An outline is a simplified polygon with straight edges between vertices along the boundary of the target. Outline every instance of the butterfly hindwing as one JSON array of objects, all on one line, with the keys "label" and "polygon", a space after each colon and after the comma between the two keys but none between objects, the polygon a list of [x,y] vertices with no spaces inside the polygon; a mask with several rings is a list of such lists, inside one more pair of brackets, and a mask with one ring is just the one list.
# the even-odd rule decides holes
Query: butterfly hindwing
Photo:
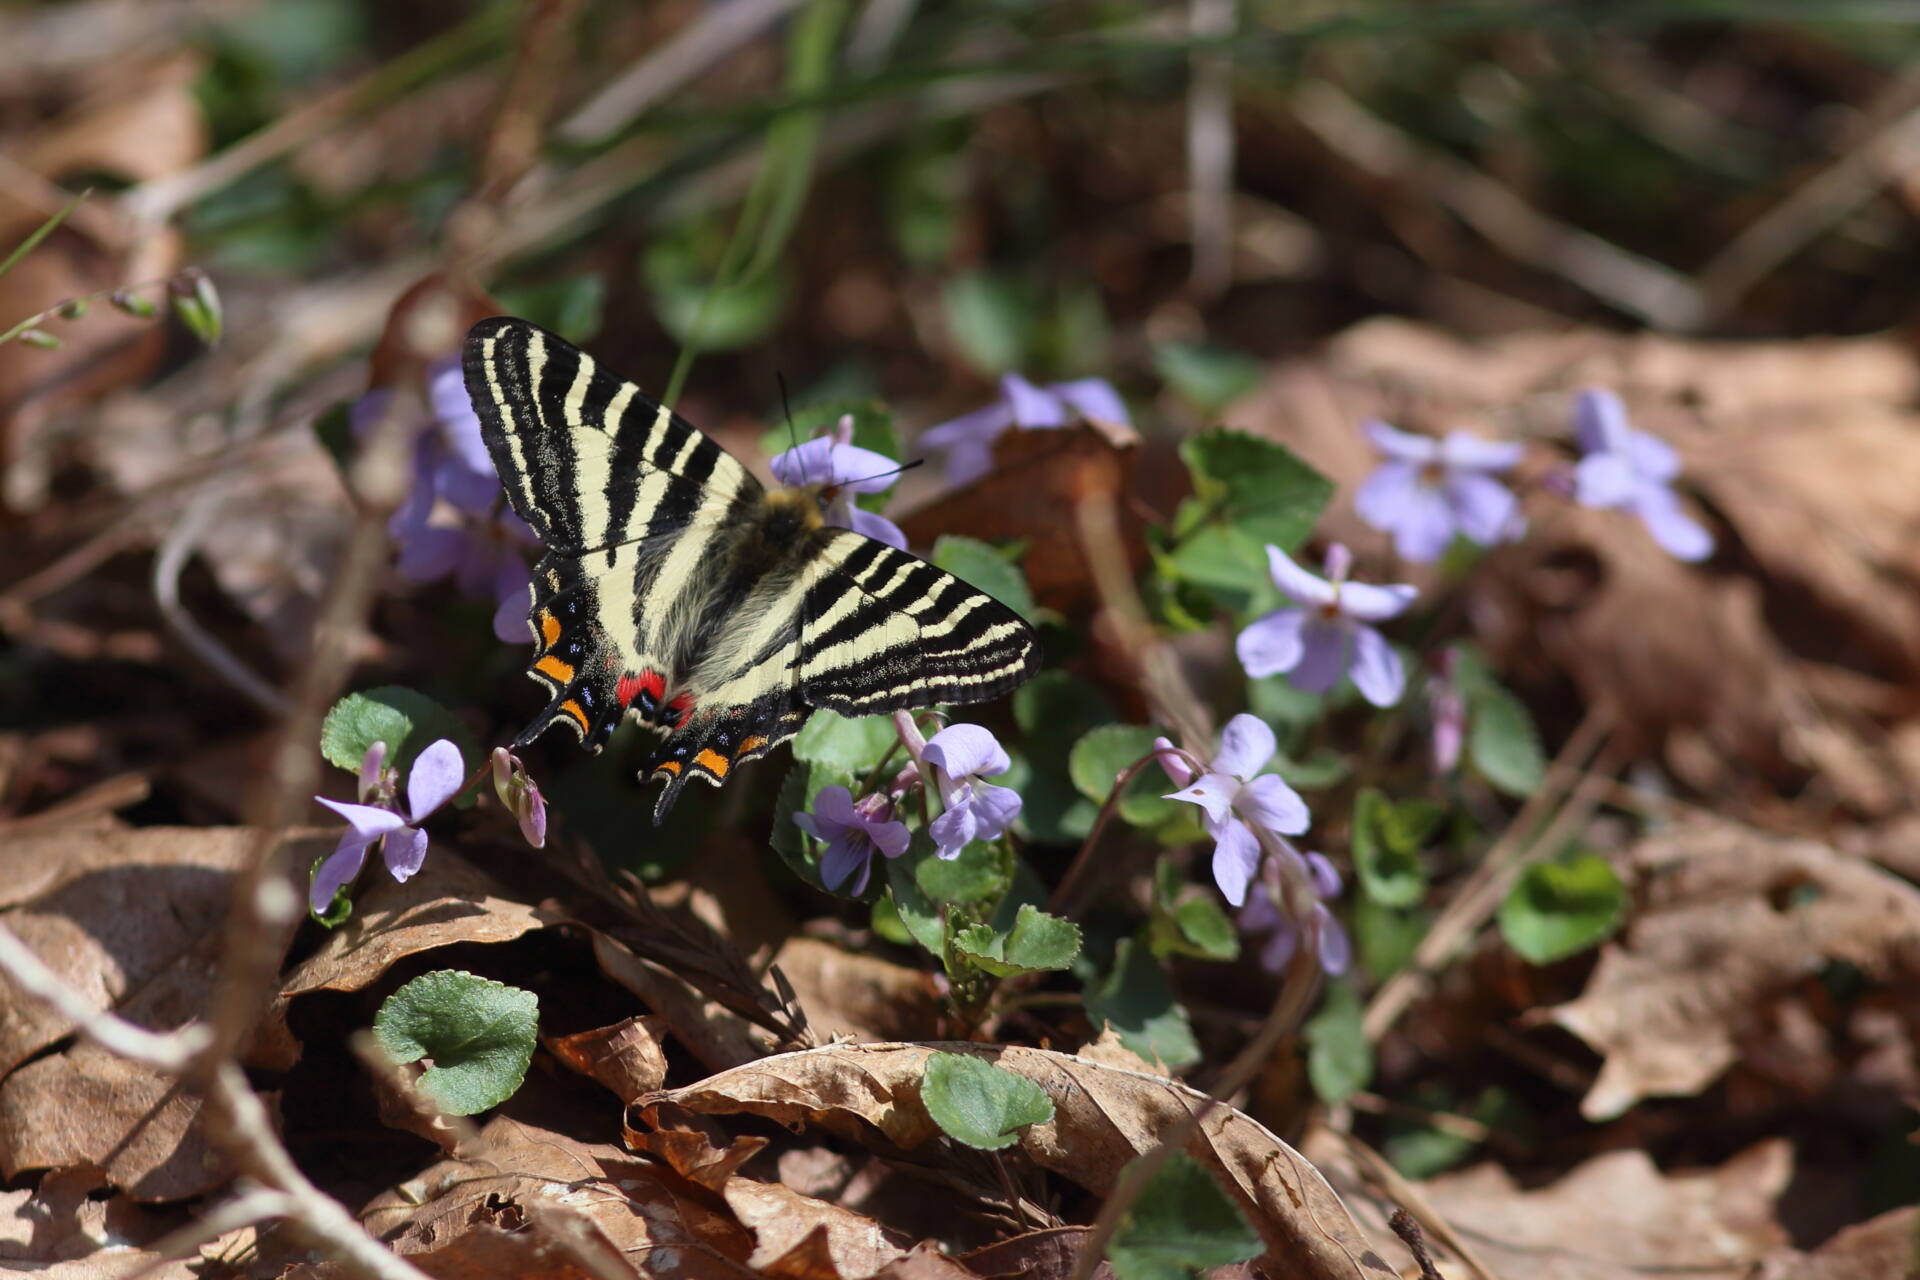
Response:
[{"label": "butterfly hindwing", "polygon": [[558,337],[523,321],[501,317],[476,324],[466,343],[465,378],[489,450],[513,507],[546,543],[547,553],[534,570],[529,618],[537,649],[529,674],[548,690],[550,703],[515,741],[524,745],[557,721],[596,751],[629,715],[667,734],[641,771],[666,782],[654,809],[657,823],[692,777],[721,786],[736,768],[795,735],[815,706],[853,715],[997,697],[1030,675],[1036,660],[1032,629],[1009,608],[923,560],[851,531],[823,526],[819,496],[806,489],[765,490],[741,465],[698,431]]},{"label": "butterfly hindwing", "polygon": [[851,531],[830,531],[824,548],[812,564],[801,633],[800,682],[806,702],[850,716],[939,703],[984,701],[1011,690],[1031,675],[1038,661],[1032,628],[1009,607],[922,559]]}]

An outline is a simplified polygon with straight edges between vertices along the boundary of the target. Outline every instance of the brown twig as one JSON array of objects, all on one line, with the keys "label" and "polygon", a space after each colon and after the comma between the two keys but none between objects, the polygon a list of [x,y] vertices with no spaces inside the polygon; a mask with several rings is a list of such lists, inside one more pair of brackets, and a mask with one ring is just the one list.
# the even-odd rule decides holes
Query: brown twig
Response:
[{"label": "brown twig", "polygon": [[1396,1209],[1389,1219],[1389,1226],[1413,1254],[1421,1274],[1421,1280],[1443,1280],[1428,1251],[1417,1220],[1404,1209]]}]

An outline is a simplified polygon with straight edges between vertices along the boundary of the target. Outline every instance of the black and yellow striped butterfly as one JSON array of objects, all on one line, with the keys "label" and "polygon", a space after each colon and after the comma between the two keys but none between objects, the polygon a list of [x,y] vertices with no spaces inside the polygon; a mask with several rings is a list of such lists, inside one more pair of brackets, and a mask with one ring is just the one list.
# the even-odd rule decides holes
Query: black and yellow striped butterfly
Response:
[{"label": "black and yellow striped butterfly", "polygon": [[564,340],[526,321],[498,316],[473,326],[464,351],[464,379],[510,503],[547,547],[532,576],[530,623],[538,649],[529,674],[551,691],[551,702],[515,740],[519,747],[561,722],[596,752],[629,714],[667,735],[640,774],[666,779],[654,813],[661,821],[690,777],[720,786],[735,769],[795,734],[816,706],[850,716],[1000,696],[1031,675],[1037,660],[1034,633],[1013,610],[925,561],[858,533],[823,524],[824,495],[813,486],[768,490],[713,441]]}]

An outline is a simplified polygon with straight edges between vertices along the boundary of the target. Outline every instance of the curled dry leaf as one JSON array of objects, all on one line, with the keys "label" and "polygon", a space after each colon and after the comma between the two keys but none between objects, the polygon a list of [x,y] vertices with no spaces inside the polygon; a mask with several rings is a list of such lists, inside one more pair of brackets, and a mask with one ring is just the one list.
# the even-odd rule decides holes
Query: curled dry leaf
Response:
[{"label": "curled dry leaf", "polygon": [[625,1104],[663,1087],[668,1066],[660,1040],[666,1027],[665,1019],[655,1016],[638,1016],[607,1026],[542,1041],[547,1050],[568,1067],[605,1085]]},{"label": "curled dry leaf", "polygon": [[[1021,1277],[1027,1280],[1063,1280],[1070,1275],[1088,1233],[1085,1227],[1060,1227],[1028,1232],[967,1253],[961,1258],[965,1264],[983,1277]],[[1110,1264],[1103,1260],[1094,1269],[1094,1280],[1112,1280],[1113,1272]]]},{"label": "curled dry leaf", "polygon": [[444,1160],[370,1203],[361,1215],[368,1229],[430,1275],[468,1280],[519,1280],[524,1276],[594,1277],[598,1261],[617,1259],[615,1274],[643,1274],[663,1280],[743,1280],[753,1274],[743,1263],[754,1247],[749,1234],[666,1171],[609,1145],[588,1143],[498,1116],[481,1131],[482,1149],[474,1158]]},{"label": "curled dry leaf", "polygon": [[[150,1029],[169,1030],[205,1013],[235,872],[258,844],[258,833],[246,829],[90,828],[22,838],[0,846],[0,880],[30,890],[1,920],[95,1005]],[[24,1170],[94,1165],[137,1200],[174,1200],[206,1192],[225,1182],[229,1168],[194,1126],[199,1103],[181,1093],[171,1079],[82,1042],[50,1055],[40,1052],[70,1034],[72,1024],[0,977],[0,1060],[11,1073],[0,1086],[0,1173],[10,1180]],[[294,836],[293,861],[316,859],[331,844],[330,838]]]},{"label": "curled dry leaf", "polygon": [[[1101,1194],[1109,1191],[1123,1167],[1204,1102],[1207,1096],[1176,1082],[1051,1051],[1013,1046],[994,1048],[968,1043],[835,1045],[767,1058],[656,1097],[701,1114],[755,1113],[793,1127],[814,1123],[860,1140],[878,1131],[900,1147],[916,1147],[940,1135],[918,1094],[927,1059],[934,1051],[976,1054],[1041,1086],[1055,1105],[1054,1120],[1022,1130],[1018,1148],[1035,1162]],[[1227,1106],[1210,1109],[1187,1152],[1219,1175],[1267,1242],[1267,1264],[1301,1278],[1390,1276],[1394,1273],[1372,1249],[1331,1188],[1304,1158],[1247,1116]]]},{"label": "curled dry leaf", "polygon": [[1582,1113],[1595,1121],[1617,1116],[1644,1096],[1696,1094],[1714,1081],[1741,1055],[1743,1044],[1767,1025],[1768,1010],[1831,961],[1843,961],[1876,980],[1911,983],[1920,973],[1920,890],[1869,862],[1809,840],[1780,837],[1725,823],[1700,822],[1661,833],[1632,848],[1628,864],[1641,908],[1620,940],[1607,944],[1582,996],[1546,1013],[1606,1056],[1600,1076],[1582,1103]]}]

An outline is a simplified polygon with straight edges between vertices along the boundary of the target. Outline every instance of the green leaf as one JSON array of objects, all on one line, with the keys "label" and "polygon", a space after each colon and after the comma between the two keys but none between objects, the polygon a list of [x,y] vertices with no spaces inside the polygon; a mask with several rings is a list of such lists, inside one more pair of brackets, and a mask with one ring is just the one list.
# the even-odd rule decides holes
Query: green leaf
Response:
[{"label": "green leaf", "polygon": [[1003,978],[1025,973],[1067,969],[1081,949],[1081,931],[1077,925],[1028,905],[1021,905],[1011,931],[1000,935],[989,924],[976,924],[955,935],[952,945],[978,968],[994,976]]},{"label": "green leaf", "polygon": [[[1070,776],[1080,793],[1099,804],[1106,801],[1120,773],[1152,750],[1155,733],[1150,727],[1111,724],[1093,727],[1072,747],[1068,762]],[[1176,789],[1158,762],[1148,764],[1131,780],[1116,808],[1121,818],[1133,825],[1151,829],[1173,818],[1179,803],[1163,797]]]},{"label": "green leaf", "polygon": [[1599,943],[1616,930],[1624,916],[1628,900],[1625,887],[1605,857],[1587,851],[1560,862],[1537,863],[1527,868],[1503,902],[1498,917],[1502,935],[1518,954],[1535,965],[1551,964]]},{"label": "green leaf", "polygon": [[1149,1062],[1158,1059],[1168,1067],[1178,1069],[1199,1060],[1200,1052],[1185,1010],[1176,1002],[1170,978],[1147,946],[1128,938],[1117,945],[1111,973],[1086,992],[1086,1012],[1095,1029],[1111,1024],[1125,1046]]},{"label": "green leaf", "polygon": [[1402,908],[1415,906],[1423,900],[1426,890],[1426,876],[1416,849],[1403,849],[1381,835],[1394,808],[1379,790],[1369,787],[1361,790],[1355,797],[1351,834],[1351,850],[1356,872],[1363,892],[1369,899],[1386,906]]},{"label": "green leaf", "polygon": [[1384,807],[1380,814],[1380,834],[1387,847],[1398,854],[1412,855],[1424,850],[1431,841],[1447,815],[1446,807],[1435,801],[1419,797],[1410,797]]},{"label": "green leaf", "polygon": [[872,905],[870,925],[874,933],[886,941],[903,946],[911,944],[914,940],[914,936],[906,924],[891,896],[883,894],[875,899]]},{"label": "green leaf", "polygon": [[848,718],[823,708],[815,711],[794,739],[792,748],[794,759],[857,775],[870,771],[898,742],[891,716],[883,715]]},{"label": "green leaf", "polygon": [[1211,897],[1196,896],[1179,903],[1171,916],[1190,953],[1206,959],[1225,961],[1234,959],[1239,954],[1239,936],[1231,921]]},{"label": "green leaf", "polygon": [[429,1058],[434,1061],[417,1082],[443,1110],[453,1115],[471,1115],[502,1103],[520,1087],[535,1047],[538,1005],[533,993],[459,971],[444,970],[425,973],[402,986],[382,1003],[372,1027],[376,1041],[395,1063],[406,1064]]},{"label": "green leaf", "polygon": [[1022,794],[1024,803],[1018,827],[1036,842],[1062,844],[1082,839],[1089,831],[1098,808],[1079,793],[1069,774],[1070,749],[1091,728],[1115,719],[1113,708],[1103,693],[1083,679],[1058,670],[1046,670],[1021,687],[1013,696],[1013,714],[1022,732],[1027,773],[1017,777],[1018,768],[1002,780]]},{"label": "green leaf", "polygon": [[202,270],[190,270],[170,283],[168,296],[175,313],[204,345],[211,346],[218,344],[223,332],[223,308],[217,291],[210,278]]},{"label": "green leaf", "polygon": [[935,541],[930,559],[931,563],[992,596],[1030,622],[1034,619],[1035,606],[1030,588],[1021,569],[989,544],[976,539],[955,535],[942,535]]},{"label": "green leaf", "polygon": [[1535,728],[1525,705],[1511,692],[1490,683],[1473,690],[1469,696],[1469,726],[1465,753],[1473,766],[1493,787],[1510,796],[1526,797],[1540,787],[1547,763]]},{"label": "green leaf", "polygon": [[1253,1259],[1264,1251],[1264,1243],[1212,1172],[1187,1154],[1174,1153],[1164,1162],[1124,1217],[1109,1246],[1106,1258],[1119,1280],[1184,1280],[1215,1268]]},{"label": "green leaf", "polygon": [[726,247],[727,234],[712,219],[702,218],[661,233],[650,242],[641,260],[641,276],[654,310],[666,330],[680,345],[702,351],[723,351],[748,346],[765,336],[783,317],[789,296],[788,272],[779,265],[745,280],[716,286],[712,281]]},{"label": "green leaf", "polygon": [[[930,845],[924,856],[917,857],[914,866],[915,881],[931,902],[946,905],[965,905],[998,898],[1006,889],[1012,875],[1011,858],[1001,844],[976,840],[968,843],[953,859],[942,859],[934,855]],[[902,857],[916,856],[911,851]]]},{"label": "green leaf", "polygon": [[1035,309],[1026,291],[1008,280],[973,271],[948,280],[942,294],[948,330],[964,359],[977,371],[991,377],[1020,368],[1033,341]]},{"label": "green leaf", "polygon": [[1363,892],[1352,906],[1353,935],[1361,965],[1374,979],[1383,980],[1408,962],[1431,924],[1427,914],[1419,910],[1402,910],[1384,906]]},{"label": "green leaf", "polygon": [[371,744],[382,741],[387,745],[386,764],[397,772],[404,784],[420,751],[442,737],[454,741],[467,767],[477,767],[481,755],[471,732],[438,702],[414,690],[399,686],[386,686],[347,695],[334,705],[323,723],[320,743],[323,756],[331,763],[356,775]]},{"label": "green leaf", "polygon": [[1198,894],[1181,899],[1187,885],[1178,866],[1171,858],[1163,856],[1157,860],[1154,873],[1154,927],[1150,935],[1157,955],[1181,954],[1222,961],[1234,959],[1239,953],[1239,935],[1232,922],[1211,895]]},{"label": "green leaf", "polygon": [[1222,427],[1187,438],[1179,449],[1193,476],[1197,497],[1214,519],[1238,531],[1262,549],[1259,564],[1265,573],[1264,544],[1273,544],[1290,553],[1308,536],[1332,495],[1333,484],[1283,445],[1258,436]]},{"label": "green leaf", "polygon": [[317,440],[344,476],[351,463],[353,445],[351,429],[352,400],[341,400],[323,411],[313,420],[312,429]]},{"label": "green leaf", "polygon": [[931,856],[933,847],[931,839],[924,830],[914,831],[910,847],[900,858],[884,860],[888,886],[896,912],[903,926],[913,939],[935,957],[945,960],[947,931],[943,908],[933,902],[919,886],[915,873],[917,863]]},{"label": "green leaf", "polygon": [[598,273],[574,273],[498,290],[498,297],[503,313],[521,317],[540,325],[575,343],[585,342],[600,331],[608,286],[606,276]]},{"label": "green leaf", "polygon": [[1054,1106],[1043,1089],[1033,1081],[972,1055],[934,1052],[926,1063],[920,1094],[930,1116],[948,1136],[964,1144],[982,1150],[1000,1150],[1016,1143],[1021,1129],[1053,1120]]},{"label": "green leaf", "polygon": [[1363,1011],[1358,994],[1351,983],[1341,982],[1329,985],[1319,1010],[1303,1029],[1309,1044],[1307,1064],[1308,1078],[1318,1096],[1329,1105],[1341,1104],[1369,1082],[1373,1068],[1372,1050],[1362,1024]]},{"label": "green leaf", "polygon": [[1264,366],[1256,358],[1212,344],[1171,342],[1155,346],[1150,354],[1154,368],[1176,393],[1207,413],[1216,412],[1244,395],[1258,383]]}]

